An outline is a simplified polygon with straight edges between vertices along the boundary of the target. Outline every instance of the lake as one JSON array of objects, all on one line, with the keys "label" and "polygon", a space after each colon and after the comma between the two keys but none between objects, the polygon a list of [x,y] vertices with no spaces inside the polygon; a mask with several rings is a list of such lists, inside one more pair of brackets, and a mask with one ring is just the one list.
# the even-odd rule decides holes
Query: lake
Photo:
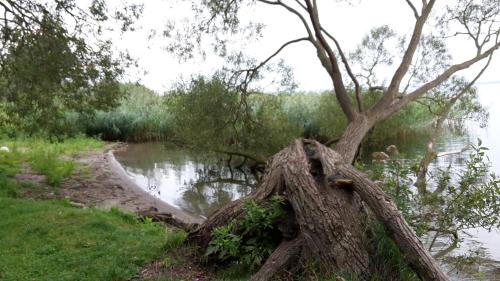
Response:
[{"label": "lake", "polygon": [[[143,144],[130,144],[125,151],[116,152],[115,156],[133,181],[153,195],[164,201],[189,213],[205,217],[227,203],[249,194],[255,184],[252,174],[245,168],[238,169],[233,167],[239,164],[237,158],[232,161],[233,168],[228,167],[228,156],[191,151],[168,147],[161,143],[147,143]],[[450,276],[455,280],[500,280],[500,230],[494,229],[490,232],[484,229],[469,229],[461,235],[465,238],[455,250],[451,251],[446,257],[443,263]],[[464,136],[445,136],[436,145],[438,152],[460,150],[468,145],[477,143],[477,138],[481,138],[485,146],[489,148],[488,155],[492,164],[491,171],[500,174],[500,109],[497,91],[498,85],[483,85],[480,90],[487,89],[480,96],[481,102],[490,109],[490,118],[487,128],[481,128],[475,123],[466,124],[469,134]],[[446,167],[450,164],[458,168],[465,163],[468,153],[454,154],[439,158],[431,165],[430,170]],[[457,269],[453,264],[454,257],[472,253],[482,259],[480,264]],[[418,147],[405,148],[403,144],[399,150],[411,150],[407,155],[414,155],[424,149],[425,139]],[[446,241],[437,241],[444,245]],[[475,274],[480,271],[480,275]]]}]

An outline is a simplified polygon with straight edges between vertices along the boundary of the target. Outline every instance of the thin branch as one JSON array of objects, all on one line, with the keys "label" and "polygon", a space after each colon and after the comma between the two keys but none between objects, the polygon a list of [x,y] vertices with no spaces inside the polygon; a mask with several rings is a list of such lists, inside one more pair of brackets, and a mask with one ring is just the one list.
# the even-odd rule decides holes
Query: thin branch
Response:
[{"label": "thin branch", "polygon": [[305,10],[307,11],[307,7],[302,3],[301,4],[300,0],[295,0],[295,2],[299,5]]},{"label": "thin branch", "polygon": [[257,67],[253,69],[256,70],[260,68],[267,63],[273,58],[276,56],[284,49],[288,46],[292,44],[297,43],[303,41],[309,41],[313,39],[309,37],[303,37],[297,39],[291,40],[285,43],[275,52],[257,66]]},{"label": "thin branch", "polygon": [[304,38],[300,38],[292,40],[291,40],[285,43],[276,51],[256,66],[252,68],[240,70],[236,71],[231,77],[230,80],[236,79],[240,74],[245,73],[245,77],[240,85],[246,88],[249,83],[254,79],[256,74],[257,74],[258,70],[268,63],[269,61],[275,57],[283,50],[289,45],[303,41],[311,41],[312,39],[308,37],[302,37]]},{"label": "thin branch", "polygon": [[[403,107],[410,102],[415,100],[430,90],[446,80],[454,74],[459,71],[465,69],[469,67],[475,63],[493,54],[500,47],[500,43],[498,43],[482,54],[462,63],[454,65],[449,68],[433,80],[427,83],[405,96],[404,96],[389,109],[389,115]],[[476,77],[473,81],[475,82],[479,77]],[[485,68],[484,67],[480,73],[484,72]],[[489,61],[487,65],[489,65]]]},{"label": "thin branch", "polygon": [[360,85],[350,66],[344,53],[338,41],[327,31],[322,27],[321,28],[321,29],[335,44],[338,51],[340,55],[345,68],[348,74],[355,86],[355,93],[358,105],[359,112],[363,112],[364,111],[363,100],[361,94],[361,90]]},{"label": "thin branch", "polygon": [[256,1],[260,2],[271,5],[278,5],[283,7],[298,17],[301,21],[306,29],[307,33],[308,33],[309,37],[313,38],[313,34],[304,16],[295,9],[288,5],[284,3],[280,0],[276,1],[260,0],[258,0]]},{"label": "thin branch", "polygon": [[250,159],[254,161],[259,164],[266,164],[266,162],[267,160],[263,157],[257,155],[253,155],[239,151],[220,150],[214,150],[214,152],[221,153],[229,155],[239,156],[245,158]]},{"label": "thin branch", "polygon": [[306,4],[309,15],[317,38],[322,48],[318,49],[318,53],[323,50],[327,53],[330,66],[331,66],[331,71],[330,75],[333,81],[336,96],[343,111],[349,121],[351,121],[355,119],[357,115],[352,105],[346,89],[342,79],[342,75],[336,58],[334,53],[330,46],[324,37],[321,28],[316,2],[311,3],[311,0],[306,0]]},{"label": "thin branch", "polygon": [[416,8],[411,1],[412,0],[405,0],[412,10],[416,19],[420,18],[419,17],[419,16],[418,12]]}]

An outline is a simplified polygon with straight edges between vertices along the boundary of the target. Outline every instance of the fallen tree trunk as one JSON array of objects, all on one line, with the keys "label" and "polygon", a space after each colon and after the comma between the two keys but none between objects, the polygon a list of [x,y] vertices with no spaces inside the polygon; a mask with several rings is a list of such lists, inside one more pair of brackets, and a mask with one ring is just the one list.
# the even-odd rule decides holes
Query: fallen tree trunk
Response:
[{"label": "fallen tree trunk", "polygon": [[[354,274],[367,281],[370,277],[370,249],[366,232],[368,220],[365,204],[369,207],[384,226],[387,232],[402,252],[405,260],[423,280],[448,280],[444,274],[399,212],[391,199],[384,194],[382,190],[365,175],[344,162],[342,156],[331,149],[315,141],[297,139],[294,143],[274,156],[271,161],[260,185],[248,198],[261,205],[275,195],[281,195],[293,210],[293,215],[299,228],[293,242],[284,240],[252,280],[268,280],[277,272],[295,264],[311,261],[318,265],[327,272],[337,272]],[[221,209],[208,218],[206,222],[188,235],[188,242],[205,249],[210,241],[213,229],[239,219],[244,215],[242,201],[238,200]]]}]

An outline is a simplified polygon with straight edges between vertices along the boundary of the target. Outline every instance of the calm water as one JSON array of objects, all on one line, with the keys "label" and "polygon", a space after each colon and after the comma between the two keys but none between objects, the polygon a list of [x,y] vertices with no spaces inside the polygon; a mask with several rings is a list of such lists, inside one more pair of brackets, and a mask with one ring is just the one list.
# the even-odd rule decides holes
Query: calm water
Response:
[{"label": "calm water", "polygon": [[[248,194],[255,183],[249,171],[227,168],[228,156],[210,155],[185,150],[171,149],[160,143],[131,144],[125,151],[116,153],[117,160],[121,163],[132,180],[155,196],[174,206],[193,214],[207,216],[225,204]],[[474,252],[483,259],[483,263],[464,269],[458,269],[445,263],[448,272],[454,280],[500,280],[500,232],[497,228],[490,232],[483,229],[471,229],[461,235],[465,238],[458,248],[454,250],[446,257],[451,261],[455,256]],[[481,96],[481,100],[490,110],[490,118],[487,128],[479,128],[477,124],[472,123],[467,125],[470,134],[466,136],[444,137],[437,145],[437,151],[456,151],[466,147],[470,143],[476,144],[477,137],[481,138],[485,146],[489,148],[488,155],[492,165],[491,170],[500,176],[500,97],[500,90],[498,85],[485,85],[480,88],[484,92]],[[462,166],[467,158],[467,153],[439,157],[432,165],[430,169],[443,168],[451,164],[456,167]],[[409,156],[425,147],[421,145],[410,147],[399,146],[401,151],[409,151]],[[483,272],[484,275],[471,275],[471,272]],[[237,165],[237,159],[231,163]],[[438,241],[444,245],[447,241]]]},{"label": "calm water", "polygon": [[123,166],[128,175],[139,185],[155,196],[168,203],[190,213],[206,217],[222,206],[250,193],[251,189],[255,182],[249,171],[236,169],[229,169],[227,163],[228,157],[193,152],[185,150],[171,149],[160,143],[148,143],[144,144],[130,144],[125,151],[115,153],[115,157]]}]

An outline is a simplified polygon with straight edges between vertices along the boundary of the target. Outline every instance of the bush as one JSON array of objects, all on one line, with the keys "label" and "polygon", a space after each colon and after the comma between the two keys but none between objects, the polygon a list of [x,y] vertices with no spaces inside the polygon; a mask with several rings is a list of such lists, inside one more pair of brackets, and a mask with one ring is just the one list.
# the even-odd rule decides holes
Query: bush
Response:
[{"label": "bush", "polygon": [[251,270],[255,269],[262,264],[265,260],[272,252],[280,241],[281,237],[274,235],[276,230],[274,227],[279,218],[283,215],[282,202],[282,198],[277,196],[271,200],[271,205],[266,208],[259,207],[254,201],[246,201],[244,206],[245,216],[239,223],[233,222],[227,225],[215,228],[212,233],[212,237],[205,255],[215,257],[219,262],[239,264]]}]

